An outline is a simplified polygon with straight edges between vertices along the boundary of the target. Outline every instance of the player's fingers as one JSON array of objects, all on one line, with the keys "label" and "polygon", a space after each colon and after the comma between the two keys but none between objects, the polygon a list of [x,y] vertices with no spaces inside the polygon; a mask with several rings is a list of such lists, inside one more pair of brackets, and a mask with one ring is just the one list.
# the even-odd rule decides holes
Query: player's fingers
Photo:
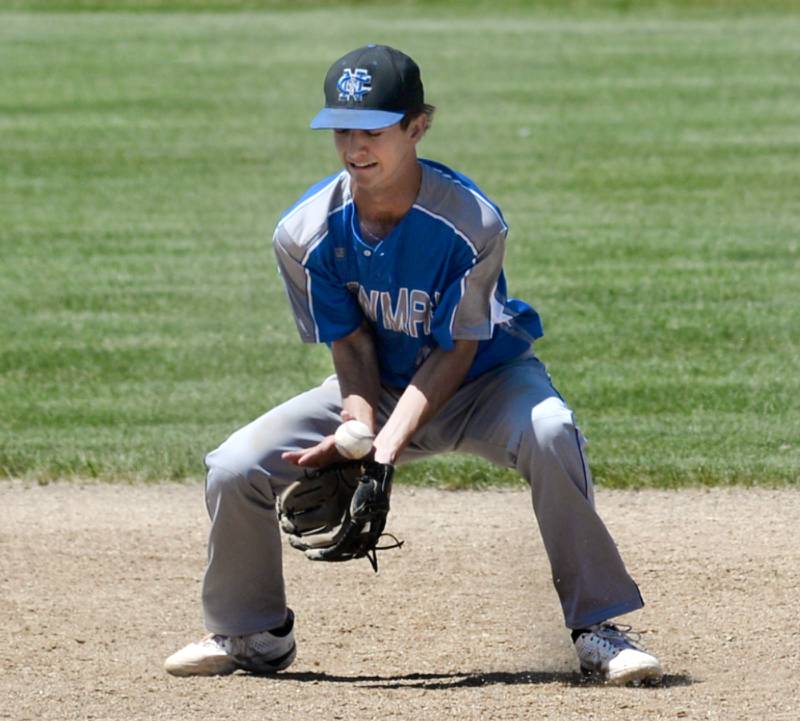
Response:
[{"label": "player's fingers", "polygon": [[334,461],[330,458],[329,459],[330,454],[321,451],[317,448],[308,450],[297,462],[297,464],[302,467],[322,467]]},{"label": "player's fingers", "polygon": [[333,436],[328,436],[319,443],[312,447],[295,451],[288,451],[281,454],[281,458],[302,467],[319,467],[342,460],[341,456],[336,449]]},{"label": "player's fingers", "polygon": [[343,409],[340,414],[341,417],[343,422],[346,422],[350,420],[355,420],[355,419],[348,411]]},{"label": "player's fingers", "polygon": [[325,444],[321,444],[309,450],[298,460],[298,465],[314,467],[323,467],[344,460],[335,447]]},{"label": "player's fingers", "polygon": [[309,451],[300,456],[296,462],[298,466],[305,467],[314,465],[314,460],[317,455],[316,453]]},{"label": "player's fingers", "polygon": [[303,450],[299,451],[291,451],[285,452],[281,454],[281,458],[295,464],[298,464],[299,459],[304,455],[306,451]]}]

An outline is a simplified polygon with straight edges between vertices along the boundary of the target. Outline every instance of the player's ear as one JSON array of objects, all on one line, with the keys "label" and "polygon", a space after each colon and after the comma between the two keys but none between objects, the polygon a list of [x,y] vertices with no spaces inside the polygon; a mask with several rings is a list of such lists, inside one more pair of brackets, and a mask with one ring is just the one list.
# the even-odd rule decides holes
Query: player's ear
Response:
[{"label": "player's ear", "polygon": [[409,137],[417,143],[424,135],[427,129],[428,123],[428,117],[423,113],[422,113],[412,120],[409,129]]}]

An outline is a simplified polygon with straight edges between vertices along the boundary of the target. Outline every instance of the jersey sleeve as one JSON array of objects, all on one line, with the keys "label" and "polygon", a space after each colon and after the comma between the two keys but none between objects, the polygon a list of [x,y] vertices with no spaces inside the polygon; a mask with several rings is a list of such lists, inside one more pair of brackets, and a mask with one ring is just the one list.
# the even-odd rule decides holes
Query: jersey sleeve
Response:
[{"label": "jersey sleeve", "polygon": [[504,226],[496,235],[480,245],[463,238],[456,254],[455,272],[449,285],[445,288],[433,314],[432,333],[438,345],[447,350],[452,349],[454,340],[486,340],[492,337],[495,324],[501,320],[505,299],[498,298],[498,282],[501,276],[507,230]]},{"label": "jersey sleeve", "polygon": [[304,247],[295,243],[285,228],[279,224],[273,237],[273,245],[278,265],[301,339],[305,342],[332,342],[348,335],[359,327],[364,318],[356,300],[336,274],[335,265],[329,254],[330,248],[325,242],[327,232]]}]

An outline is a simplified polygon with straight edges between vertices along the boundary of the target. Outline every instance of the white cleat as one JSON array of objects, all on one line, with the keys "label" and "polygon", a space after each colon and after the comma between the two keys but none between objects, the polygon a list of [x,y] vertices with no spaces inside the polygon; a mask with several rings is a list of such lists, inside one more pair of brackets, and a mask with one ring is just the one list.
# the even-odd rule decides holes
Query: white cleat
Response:
[{"label": "white cleat", "polygon": [[294,616],[290,609],[287,621],[281,629],[243,636],[226,636],[210,634],[199,642],[189,644],[166,659],[164,667],[167,672],[176,676],[211,676],[228,675],[240,669],[259,674],[275,673],[286,668],[294,661],[296,654],[296,645],[294,640],[293,627]]},{"label": "white cleat", "polygon": [[238,665],[232,655],[230,655],[224,646],[225,638],[211,634],[198,642],[189,644],[166,659],[164,667],[167,672],[176,676],[206,676],[227,675],[238,669]]},{"label": "white cleat", "polygon": [[590,627],[575,640],[575,646],[579,659],[582,672],[612,685],[641,684],[653,685],[661,681],[663,674],[659,660],[636,645],[629,635],[630,627],[621,628],[609,622]]}]

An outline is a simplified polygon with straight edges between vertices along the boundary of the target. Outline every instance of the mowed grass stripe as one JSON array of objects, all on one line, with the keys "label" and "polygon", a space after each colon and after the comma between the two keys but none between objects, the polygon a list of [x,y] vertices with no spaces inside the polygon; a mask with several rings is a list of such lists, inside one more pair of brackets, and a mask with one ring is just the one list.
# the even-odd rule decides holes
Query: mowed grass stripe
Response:
[{"label": "mowed grass stripe", "polygon": [[[696,16],[667,12],[567,14],[515,11],[463,12],[454,7],[429,11],[376,9],[230,14],[3,14],[0,37],[0,137],[3,171],[0,175],[0,333],[0,473],[37,479],[85,475],[116,479],[201,477],[202,455],[237,427],[331,372],[327,349],[300,345],[268,246],[277,215],[313,181],[337,168],[329,137],[305,129],[321,98],[321,78],[331,59],[359,42],[387,42],[407,49],[423,66],[428,94],[440,111],[421,152],[472,175],[502,207],[511,227],[507,267],[511,292],[532,301],[543,316],[547,335],[537,347],[590,439],[590,458],[599,481],[618,486],[797,482],[800,463],[797,359],[800,336],[797,284],[800,268],[800,135],[796,67],[800,19],[795,13]],[[458,486],[514,481],[514,476],[468,458],[448,458],[407,469],[402,479]]]}]

